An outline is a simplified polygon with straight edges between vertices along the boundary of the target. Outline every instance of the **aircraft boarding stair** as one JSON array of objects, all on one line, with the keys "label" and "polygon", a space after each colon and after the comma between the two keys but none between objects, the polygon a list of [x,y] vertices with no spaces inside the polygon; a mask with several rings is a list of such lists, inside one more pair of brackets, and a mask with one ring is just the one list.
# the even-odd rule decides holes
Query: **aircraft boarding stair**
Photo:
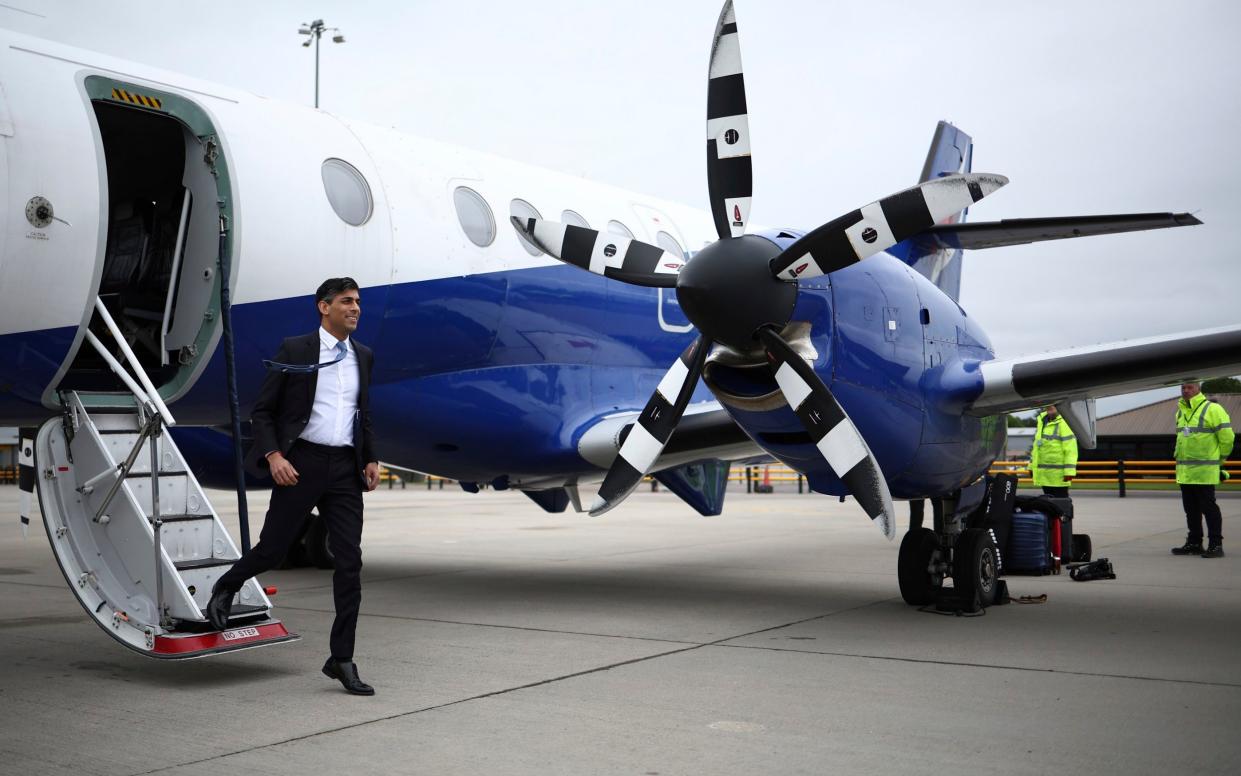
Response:
[{"label": "aircraft boarding stair", "polygon": [[[91,333],[88,338],[133,393],[62,393],[63,416],[47,421],[38,431],[36,466],[40,506],[54,553],[68,583],[86,610],[105,631],[131,649],[155,658],[182,659],[291,641],[300,638],[271,616],[271,601],[255,579],[249,580],[234,599],[229,629],[221,632],[210,626],[204,612],[213,584],[241,555],[165,428],[172,417],[141,369],[137,371],[139,386]],[[122,352],[136,365],[129,349],[120,338]]]}]

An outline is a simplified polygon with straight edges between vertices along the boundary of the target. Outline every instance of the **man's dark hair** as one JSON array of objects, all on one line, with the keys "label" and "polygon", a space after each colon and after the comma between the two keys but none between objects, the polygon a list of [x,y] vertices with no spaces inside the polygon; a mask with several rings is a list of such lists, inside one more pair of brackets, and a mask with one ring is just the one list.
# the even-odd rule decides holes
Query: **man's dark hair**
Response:
[{"label": "man's dark hair", "polygon": [[318,288],[315,295],[316,309],[318,302],[323,301],[330,304],[338,294],[350,290],[360,290],[357,284],[351,277],[342,277],[338,278],[330,278],[324,281]]}]

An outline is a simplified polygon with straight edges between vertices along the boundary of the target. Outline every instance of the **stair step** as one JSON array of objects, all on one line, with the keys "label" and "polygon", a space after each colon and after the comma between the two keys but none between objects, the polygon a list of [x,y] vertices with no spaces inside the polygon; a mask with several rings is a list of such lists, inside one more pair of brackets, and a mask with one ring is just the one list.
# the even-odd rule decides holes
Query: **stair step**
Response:
[{"label": "stair step", "polygon": [[[268,618],[270,613],[267,607],[250,605],[240,605],[232,607],[230,611],[229,621],[230,627]],[[180,632],[201,633],[215,630],[207,619],[206,611],[202,610],[202,621],[193,621],[181,620],[177,622],[176,630]]]},{"label": "stair step", "polygon": [[[161,519],[163,523],[205,520],[210,520],[214,517],[210,514],[173,514],[169,515],[162,515]],[[148,520],[150,519],[148,515]]]},{"label": "stair step", "polygon": [[174,565],[178,571],[192,570],[224,566],[230,566],[235,563],[238,559],[205,558],[201,559],[182,561],[176,561]]},{"label": "stair step", "polygon": [[[161,471],[158,473],[160,477],[171,476],[187,476],[188,472],[183,470]],[[131,471],[127,474],[127,478],[145,478],[149,479],[151,475],[150,471],[138,472]]]}]

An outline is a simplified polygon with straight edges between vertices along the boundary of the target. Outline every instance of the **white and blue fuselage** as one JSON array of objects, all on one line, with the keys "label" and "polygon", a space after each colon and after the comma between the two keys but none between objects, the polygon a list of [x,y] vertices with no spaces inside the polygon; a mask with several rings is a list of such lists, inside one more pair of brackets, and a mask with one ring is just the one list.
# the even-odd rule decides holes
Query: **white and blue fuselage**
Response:
[{"label": "white and blue fuselage", "polygon": [[[602,476],[602,469],[580,452],[581,437],[605,417],[639,411],[667,368],[695,336],[670,290],[634,287],[585,273],[527,250],[508,220],[515,199],[556,221],[569,209],[600,231],[615,220],[647,243],[670,239],[689,252],[715,238],[709,213],[586,181],[0,30],[0,283],[6,302],[0,306],[0,425],[32,425],[62,411],[58,391],[73,386],[96,298],[115,286],[116,229],[129,212],[119,200],[147,177],[125,169],[173,165],[193,200],[181,239],[183,260],[166,285],[177,306],[160,331],[173,358],[158,370],[161,392],[182,425],[223,426],[229,421],[218,311],[218,256],[230,264],[239,394],[245,415],[264,376],[263,363],[287,336],[304,333],[318,325],[311,292],[326,277],[351,276],[360,284],[363,315],[355,336],[376,351],[370,401],[381,457],[392,464],[462,480],[545,486]],[[1004,445],[1003,420],[962,414],[960,396],[983,390],[978,371],[961,367],[995,357],[984,333],[949,297],[900,258],[900,246],[854,267],[801,284],[793,320],[807,322],[815,369],[865,436],[897,499],[947,493],[975,479]],[[771,453],[806,472],[816,490],[844,493],[789,409],[724,396],[763,397],[770,379],[721,367],[710,383],[722,405],[753,441],[753,454]],[[370,196],[369,216],[358,226],[341,219],[325,191],[324,164],[341,159],[360,173]],[[492,239],[479,246],[465,233],[454,194],[463,187],[480,195],[490,211]],[[181,157],[133,140],[141,121],[175,121],[186,140]],[[25,207],[36,197],[50,204],[55,217],[40,227]],[[154,204],[152,212],[181,213],[179,202]],[[795,233],[768,232],[768,239],[787,244]],[[711,402],[713,394],[701,386],[694,402]]]}]

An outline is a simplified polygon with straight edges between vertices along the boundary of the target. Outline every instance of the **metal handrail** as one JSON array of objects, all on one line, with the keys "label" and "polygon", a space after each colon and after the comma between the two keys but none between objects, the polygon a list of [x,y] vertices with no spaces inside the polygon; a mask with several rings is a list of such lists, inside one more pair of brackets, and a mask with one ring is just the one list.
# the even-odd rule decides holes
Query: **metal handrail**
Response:
[{"label": "metal handrail", "polygon": [[87,336],[108,362],[110,367],[121,377],[136,396],[145,396],[156,408],[167,426],[175,426],[175,421],[164,402],[135,355],[101,299],[97,297],[95,301],[95,308],[133,369],[144,390],[137,390],[117,361],[109,355],[95,336],[88,329]]}]

